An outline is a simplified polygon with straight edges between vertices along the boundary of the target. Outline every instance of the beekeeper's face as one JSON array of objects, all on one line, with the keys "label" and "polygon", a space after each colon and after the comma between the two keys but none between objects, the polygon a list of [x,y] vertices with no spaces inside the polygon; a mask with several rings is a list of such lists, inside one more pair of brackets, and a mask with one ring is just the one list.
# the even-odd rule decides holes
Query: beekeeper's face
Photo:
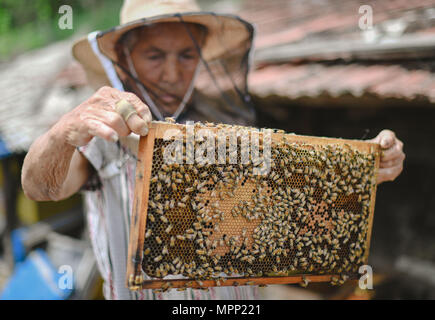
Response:
[{"label": "beekeeper's face", "polygon": [[190,24],[183,25],[176,22],[174,23],[159,23],[144,28],[139,31],[138,40],[131,50],[131,57],[138,76],[138,77],[151,92],[150,96],[159,106],[162,112],[165,116],[172,115],[178,107],[189,87],[199,61],[199,54],[193,41],[186,29],[188,27],[197,44],[201,46],[203,42],[205,34],[204,30],[197,26]]}]

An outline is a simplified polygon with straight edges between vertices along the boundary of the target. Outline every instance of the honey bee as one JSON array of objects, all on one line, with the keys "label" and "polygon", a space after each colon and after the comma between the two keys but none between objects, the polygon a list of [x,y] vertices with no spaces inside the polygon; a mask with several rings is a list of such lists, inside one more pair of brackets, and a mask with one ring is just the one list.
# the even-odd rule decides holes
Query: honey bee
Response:
[{"label": "honey bee", "polygon": [[168,250],[166,246],[164,246],[162,250],[162,254],[164,255],[168,254]]},{"label": "honey bee", "polygon": [[201,229],[202,228],[200,223],[199,222],[195,222],[194,224],[193,222],[193,227],[197,230]]},{"label": "honey bee", "polygon": [[190,193],[194,191],[194,188],[193,187],[189,187],[185,189],[186,194],[187,193]]},{"label": "honey bee", "polygon": [[151,200],[149,202],[150,207],[154,209],[158,207],[157,206],[155,202]]},{"label": "honey bee", "polygon": [[169,224],[167,228],[165,230],[166,233],[170,233],[170,231],[171,231],[173,227],[172,224]]},{"label": "honey bee", "polygon": [[150,181],[152,182],[150,183],[156,183],[158,180],[159,179],[158,176],[153,176],[155,177],[152,177]]},{"label": "honey bee", "polygon": [[206,171],[202,172],[199,176],[201,178],[206,178],[208,176],[208,172]]}]

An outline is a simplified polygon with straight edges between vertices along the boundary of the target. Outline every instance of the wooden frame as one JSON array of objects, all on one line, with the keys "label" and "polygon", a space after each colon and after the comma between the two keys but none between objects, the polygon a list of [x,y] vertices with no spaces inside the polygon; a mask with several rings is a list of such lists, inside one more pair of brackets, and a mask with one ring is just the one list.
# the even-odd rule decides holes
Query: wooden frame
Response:
[{"label": "wooden frame", "polygon": [[[183,125],[159,122],[152,122],[147,136],[140,138],[138,153],[138,160],[136,168],[136,180],[133,209],[130,232],[130,238],[128,251],[127,274],[127,285],[131,290],[146,289],[160,289],[162,284],[170,282],[172,288],[184,287],[189,281],[189,286],[194,288],[216,286],[216,280],[201,280],[201,284],[191,279],[170,279],[144,280],[142,267],[144,236],[147,217],[148,199],[149,195],[154,143],[155,139],[162,138],[167,129],[178,129],[185,134],[187,128]],[[291,276],[243,277],[228,277],[220,282],[220,286],[229,286],[249,284],[261,285],[266,284],[282,284],[299,283],[305,280],[316,282],[328,282],[340,275],[334,274],[321,275],[305,274],[299,274]],[[287,139],[296,142],[303,142],[318,145],[332,144],[349,145],[362,152],[373,153],[375,157],[375,175],[377,175],[380,159],[380,148],[378,144],[357,140],[352,140],[294,135],[285,134]],[[369,250],[377,184],[372,187],[369,217],[369,223],[367,235],[367,248],[365,253],[364,260],[367,264]],[[281,141],[283,133],[272,133],[272,141]],[[218,128],[206,127],[211,130],[218,130]]]}]

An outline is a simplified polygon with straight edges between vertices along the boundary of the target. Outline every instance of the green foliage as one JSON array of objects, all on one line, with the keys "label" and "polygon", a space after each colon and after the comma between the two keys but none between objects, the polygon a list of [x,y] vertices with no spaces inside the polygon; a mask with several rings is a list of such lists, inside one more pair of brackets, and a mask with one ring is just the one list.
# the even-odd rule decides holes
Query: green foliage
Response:
[{"label": "green foliage", "polygon": [[[122,0],[26,0],[22,1],[12,0],[0,0],[0,60],[6,60],[17,54],[36,48],[47,45],[52,42],[65,39],[77,33],[82,34],[95,30],[104,30],[116,25],[119,23],[119,12],[122,4]],[[61,30],[58,25],[59,17],[60,19],[59,9],[64,4],[71,6],[73,11],[73,30]]]}]

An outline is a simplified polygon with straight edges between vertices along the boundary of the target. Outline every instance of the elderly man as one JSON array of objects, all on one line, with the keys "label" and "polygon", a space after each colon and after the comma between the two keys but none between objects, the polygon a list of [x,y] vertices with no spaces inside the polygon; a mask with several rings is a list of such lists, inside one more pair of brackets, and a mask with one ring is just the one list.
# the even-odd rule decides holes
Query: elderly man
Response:
[{"label": "elderly man", "polygon": [[[155,293],[150,290],[135,292],[127,290],[125,278],[128,240],[135,176],[137,137],[147,135],[150,120],[172,116],[179,122],[195,120],[255,125],[255,117],[245,88],[253,32],[250,24],[234,16],[202,13],[193,1],[186,0],[170,1],[132,0],[125,1],[121,14],[121,25],[105,32],[93,33],[73,46],[73,54],[85,68],[90,84],[99,89],[88,99],[60,119],[52,128],[33,143],[25,159],[22,174],[22,184],[26,196],[37,201],[60,201],[79,191],[84,193],[90,236],[101,274],[104,280],[104,294],[107,299],[256,299],[257,287],[238,287],[212,288],[208,292],[189,289],[183,292],[172,290],[165,293]],[[383,130],[372,142],[380,143],[384,151],[378,178],[378,183],[396,178],[401,173],[404,157],[401,143],[390,130]],[[127,102],[127,109],[118,109],[120,100]]]}]

